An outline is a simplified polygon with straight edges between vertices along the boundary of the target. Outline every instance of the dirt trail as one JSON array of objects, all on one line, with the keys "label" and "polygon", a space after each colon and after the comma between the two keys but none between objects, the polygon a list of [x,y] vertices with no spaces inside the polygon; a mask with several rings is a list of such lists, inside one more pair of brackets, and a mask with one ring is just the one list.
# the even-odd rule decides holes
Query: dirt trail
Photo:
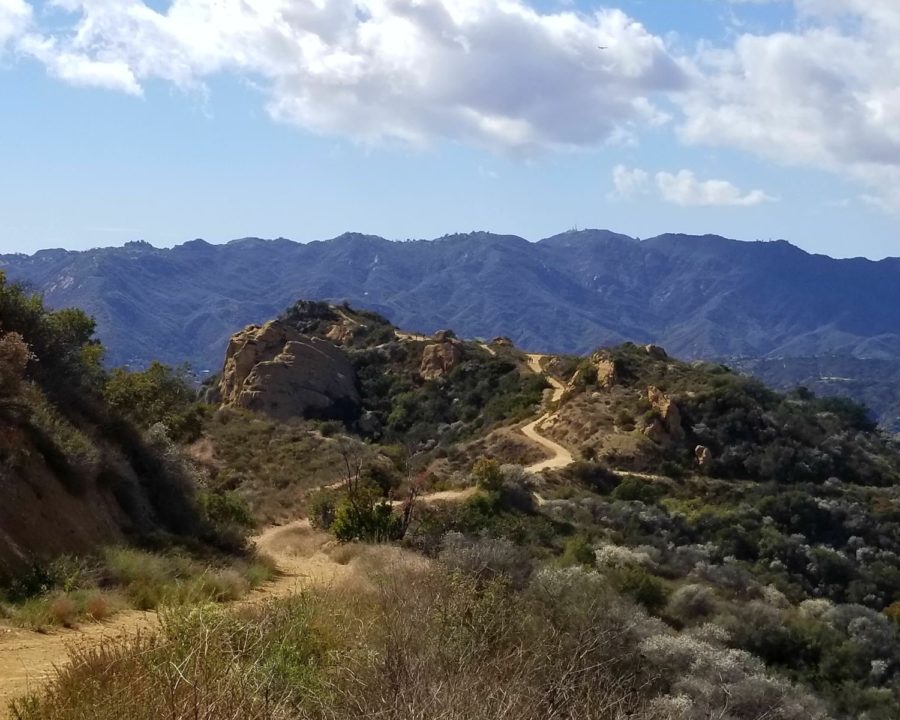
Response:
[{"label": "dirt trail", "polygon": [[395,335],[399,340],[410,341],[428,341],[430,338],[424,335],[414,333],[404,332],[395,329]]},{"label": "dirt trail", "polygon": [[[544,414],[521,428],[521,432],[529,439],[545,448],[552,454],[550,458],[528,466],[526,470],[533,473],[537,473],[547,469],[557,469],[566,467],[574,462],[574,458],[566,448],[539,433],[544,423],[552,419],[557,412],[553,411]],[[565,391],[565,384],[545,372],[540,362],[548,356],[537,354],[528,354],[528,366],[533,372],[544,376],[553,388],[551,401],[555,403],[561,399]]]},{"label": "dirt trail", "polygon": [[65,661],[68,648],[73,643],[85,643],[96,644],[107,638],[114,638],[155,627],[159,622],[155,613],[135,611],[118,614],[111,622],[87,624],[76,630],[61,630],[48,635],[18,628],[0,627],[0,717],[7,718],[7,706],[11,700],[39,687],[51,674],[56,666]]},{"label": "dirt trail", "polygon": [[[125,611],[102,623],[87,622],[75,629],[61,629],[45,634],[29,630],[0,625],[0,718],[6,718],[8,702],[40,687],[59,665],[66,661],[69,647],[75,644],[94,644],[159,627],[159,618],[155,612]],[[258,550],[276,561],[280,575],[231,605],[236,606],[255,604],[272,599],[289,596],[310,585],[325,585],[348,578],[360,568],[355,561],[342,563],[328,553],[337,545],[330,536],[311,527],[308,519],[302,519],[287,524],[268,528],[254,539]],[[441,491],[419,497],[421,503],[464,501],[478,491],[475,487],[457,490]],[[383,555],[396,554],[395,561],[409,553],[398,548],[387,547],[366,552]]]},{"label": "dirt trail", "polygon": [[[75,644],[98,644],[104,640],[117,638],[158,627],[159,619],[157,613],[132,610],[120,613],[108,621],[100,623],[86,622],[75,629],[61,629],[45,634],[19,628],[0,626],[0,718],[6,717],[8,703],[13,699],[39,687],[67,657],[69,647]],[[347,567],[336,562],[322,551],[329,537],[313,530],[306,519],[289,524],[268,529],[256,538],[257,546],[276,561],[281,574],[272,581],[253,591],[234,605],[250,604],[292,594],[305,585],[330,581],[349,572]]]}]

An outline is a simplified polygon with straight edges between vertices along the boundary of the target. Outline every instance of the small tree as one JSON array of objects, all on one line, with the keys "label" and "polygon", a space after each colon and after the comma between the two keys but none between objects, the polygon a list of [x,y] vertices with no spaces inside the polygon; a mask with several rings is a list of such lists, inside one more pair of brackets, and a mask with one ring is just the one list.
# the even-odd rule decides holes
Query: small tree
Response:
[{"label": "small tree", "polygon": [[473,467],[472,474],[476,481],[478,487],[489,492],[498,492],[502,489],[503,483],[503,476],[499,464],[496,460],[488,458],[482,458],[476,462]]},{"label": "small tree", "polygon": [[196,401],[196,393],[190,386],[186,378],[187,368],[175,369],[154,360],[144,371],[132,372],[120,367],[113,370],[106,383],[104,390],[105,398],[110,405],[142,427],[147,428],[160,422],[166,425],[175,440],[182,442],[188,442],[199,437],[202,423],[201,410]]}]

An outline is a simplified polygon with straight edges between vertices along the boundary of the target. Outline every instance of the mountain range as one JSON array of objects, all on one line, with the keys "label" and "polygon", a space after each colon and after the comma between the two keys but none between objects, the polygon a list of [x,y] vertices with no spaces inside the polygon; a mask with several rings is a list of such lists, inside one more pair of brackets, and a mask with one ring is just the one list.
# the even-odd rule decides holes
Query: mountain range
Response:
[{"label": "mountain range", "polygon": [[[230,334],[244,325],[265,320],[301,298],[343,301],[378,311],[403,328],[427,332],[450,326],[467,337],[505,336],[533,351],[584,353],[596,347],[627,341],[660,344],[680,358],[752,359],[751,371],[799,380],[782,368],[798,359],[831,358],[900,365],[900,260],[835,259],[807,253],[785,241],[743,242],[712,235],[696,236],[669,234],[642,240],[605,230],[568,231],[533,243],[520,237],[479,232],[402,242],[355,233],[313,243],[247,238],[217,246],[198,239],[164,250],[143,242],[85,251],[44,250],[31,255],[0,255],[0,271],[42,293],[51,307],[78,306],[94,315],[111,364],[142,365],[155,358],[171,363],[190,362],[197,370],[216,371]],[[820,359],[814,371],[828,373]]]}]

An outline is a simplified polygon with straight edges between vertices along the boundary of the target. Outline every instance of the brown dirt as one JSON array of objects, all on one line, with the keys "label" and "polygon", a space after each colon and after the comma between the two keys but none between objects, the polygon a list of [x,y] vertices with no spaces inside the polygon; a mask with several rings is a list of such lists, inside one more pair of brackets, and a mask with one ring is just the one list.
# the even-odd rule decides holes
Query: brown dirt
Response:
[{"label": "brown dirt", "polygon": [[[557,412],[548,412],[521,428],[521,432],[530,440],[538,444],[550,453],[550,457],[535,463],[525,468],[530,472],[537,473],[547,469],[558,469],[563,468],[573,463],[574,459],[569,450],[542,434],[542,428],[548,422],[555,419]],[[551,402],[558,403],[565,391],[565,386],[561,381],[545,372],[541,362],[549,356],[535,354],[528,354],[528,367],[537,374],[543,375],[552,386]]]},{"label": "brown dirt", "polygon": [[[341,545],[330,536],[311,527],[308,519],[302,519],[283,525],[270,527],[255,538],[258,551],[276,560],[280,575],[233,605],[240,606],[292,595],[306,587],[327,585],[339,582],[364,582],[372,569],[401,566],[418,568],[428,563],[425,558],[395,546]],[[14,698],[39,688],[67,658],[70,646],[81,644],[93,644],[156,628],[160,620],[156,612],[126,611],[103,623],[87,623],[75,629],[61,629],[46,634],[0,624],[0,718],[6,717],[8,703]],[[459,490],[443,491],[420,497],[420,502],[460,502],[472,496],[475,487]]]}]

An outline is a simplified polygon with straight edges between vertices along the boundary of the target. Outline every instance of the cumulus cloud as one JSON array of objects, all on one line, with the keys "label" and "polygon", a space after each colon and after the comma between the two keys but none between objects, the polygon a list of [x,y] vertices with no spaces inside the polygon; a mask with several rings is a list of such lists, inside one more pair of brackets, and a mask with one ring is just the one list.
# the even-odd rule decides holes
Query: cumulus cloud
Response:
[{"label": "cumulus cloud", "polygon": [[646,170],[618,165],[613,170],[614,197],[624,199],[647,194],[655,188],[662,200],[684,207],[710,207],[723,206],[746,207],[755,206],[775,199],[761,190],[755,190],[745,193],[729,181],[716,179],[708,180],[700,180],[693,171],[685,169],[675,173],[661,171],[652,176]]},{"label": "cumulus cloud", "polygon": [[614,196],[619,198],[626,199],[632,198],[638,195],[646,194],[650,188],[650,174],[641,168],[629,168],[623,165],[618,165],[613,169]]},{"label": "cumulus cloud", "polygon": [[675,174],[660,172],[656,174],[656,183],[663,199],[668,202],[684,207],[693,206],[705,207],[714,206],[755,206],[774,199],[761,190],[753,190],[745,194],[731,182],[724,180],[699,180],[693,172],[688,170],[682,170]]},{"label": "cumulus cloud", "polygon": [[31,20],[31,7],[23,0],[0,0],[0,53],[7,44],[23,35]]},{"label": "cumulus cloud", "polygon": [[19,50],[46,64],[51,73],[66,81],[140,94],[143,82],[158,78],[185,88],[198,88],[214,73],[233,72],[260,82],[268,94],[268,110],[274,118],[317,132],[375,142],[397,140],[418,145],[443,137],[511,151],[588,147],[631,135],[644,125],[668,120],[652,99],[658,93],[683,89],[686,75],[679,61],[670,54],[664,41],[618,10],[604,10],[588,15],[571,12],[541,13],[519,0],[225,0],[174,0],[166,12],[158,12],[139,0],[55,0],[71,21],[63,30],[38,29],[19,43]]},{"label": "cumulus cloud", "polygon": [[698,75],[689,92],[683,94],[681,103],[685,116],[679,132],[686,142],[735,147],[782,164],[824,169],[857,180],[867,189],[867,194],[884,207],[900,211],[900,105],[900,47],[895,40],[900,30],[900,3],[895,0],[795,0],[800,22],[797,31],[739,37],[731,48],[705,48],[697,60]]}]

